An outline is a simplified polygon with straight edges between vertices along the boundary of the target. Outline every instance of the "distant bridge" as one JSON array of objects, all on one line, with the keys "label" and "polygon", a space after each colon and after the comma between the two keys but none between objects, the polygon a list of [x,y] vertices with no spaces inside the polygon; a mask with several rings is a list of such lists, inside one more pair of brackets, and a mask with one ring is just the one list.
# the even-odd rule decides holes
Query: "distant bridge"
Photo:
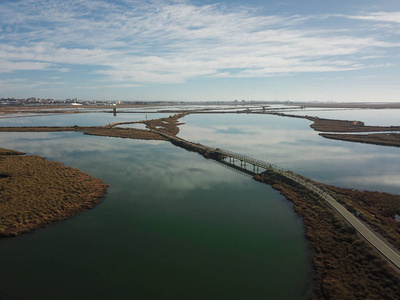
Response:
[{"label": "distant bridge", "polygon": [[[196,151],[204,156],[209,157],[223,164],[248,175],[254,175],[262,173],[265,170],[272,171],[299,184],[305,188],[317,194],[323,199],[335,210],[369,242],[374,247],[398,268],[400,269],[400,255],[393,250],[360,221],[359,219],[338,202],[326,191],[311,181],[301,176],[272,164],[224,149],[208,147],[198,143],[194,143],[158,130],[153,131],[169,139],[174,144],[191,151]],[[253,171],[247,169],[247,164],[252,166]],[[235,164],[240,162],[240,166]]]}]

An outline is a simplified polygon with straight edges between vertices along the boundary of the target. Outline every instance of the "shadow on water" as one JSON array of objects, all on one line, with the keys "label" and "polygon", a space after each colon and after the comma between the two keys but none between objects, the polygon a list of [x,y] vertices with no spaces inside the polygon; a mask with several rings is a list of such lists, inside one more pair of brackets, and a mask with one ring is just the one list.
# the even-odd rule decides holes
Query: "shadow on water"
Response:
[{"label": "shadow on water", "polygon": [[235,163],[230,163],[226,161],[222,160],[211,160],[214,162],[226,168],[242,175],[249,178],[254,178],[252,177],[256,175],[259,173],[256,173],[247,169],[246,167],[242,167],[234,164]]}]

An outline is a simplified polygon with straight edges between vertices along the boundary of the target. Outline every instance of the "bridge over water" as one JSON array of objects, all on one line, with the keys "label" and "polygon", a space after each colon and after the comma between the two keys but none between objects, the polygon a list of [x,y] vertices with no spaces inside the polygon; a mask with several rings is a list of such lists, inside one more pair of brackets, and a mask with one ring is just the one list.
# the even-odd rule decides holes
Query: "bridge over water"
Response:
[{"label": "bridge over water", "polygon": [[[269,163],[224,149],[208,147],[198,143],[194,143],[183,139],[176,136],[172,136],[164,132],[152,130],[167,138],[174,144],[190,151],[194,151],[199,153],[206,157],[211,158],[224,165],[251,176],[262,173],[267,170],[274,172],[299,184],[305,188],[317,194],[323,199],[366,239],[366,240],[382,254],[396,267],[400,270],[400,255],[393,250],[383,241],[368,228],[354,215],[338,202],[326,191],[311,181],[289,170],[286,170],[273,164]],[[250,165],[250,170],[247,169]]]}]

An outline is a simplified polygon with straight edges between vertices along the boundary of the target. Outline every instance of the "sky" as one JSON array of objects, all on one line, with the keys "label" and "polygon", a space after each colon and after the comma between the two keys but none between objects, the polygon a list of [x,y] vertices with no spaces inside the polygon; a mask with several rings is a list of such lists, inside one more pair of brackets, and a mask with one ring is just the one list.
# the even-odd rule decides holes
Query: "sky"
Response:
[{"label": "sky", "polygon": [[0,0],[0,97],[28,98],[33,97],[58,99],[77,98],[85,100],[179,101],[229,101],[234,100],[368,102],[400,102],[400,0],[285,0],[281,1],[261,0],[240,1],[236,0],[64,0]]}]

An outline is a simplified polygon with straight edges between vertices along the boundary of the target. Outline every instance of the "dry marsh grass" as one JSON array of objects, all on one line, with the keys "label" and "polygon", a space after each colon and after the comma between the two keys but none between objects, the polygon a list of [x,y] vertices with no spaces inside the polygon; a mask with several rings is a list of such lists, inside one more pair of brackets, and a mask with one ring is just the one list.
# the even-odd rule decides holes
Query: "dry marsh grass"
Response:
[{"label": "dry marsh grass", "polygon": [[362,143],[379,145],[384,146],[389,146],[400,147],[400,133],[391,133],[369,134],[363,134],[359,135],[353,134],[350,135],[346,134],[330,134],[320,133],[319,135],[329,139],[340,140],[345,141]]},{"label": "dry marsh grass", "polygon": [[111,137],[126,138],[148,140],[165,140],[165,138],[158,134],[147,130],[136,129],[132,128],[119,128],[108,126],[89,126],[83,127],[79,126],[65,127],[42,127],[0,127],[0,132],[82,132],[87,135],[106,136]]},{"label": "dry marsh grass", "polygon": [[123,138],[133,139],[150,140],[167,140],[159,134],[146,130],[134,129],[130,128],[98,127],[96,128],[92,128],[84,131],[85,134],[90,135]]},{"label": "dry marsh grass", "polygon": [[162,131],[170,135],[177,135],[179,132],[179,128],[178,126],[183,124],[185,123],[180,123],[179,124],[178,119],[190,114],[190,112],[183,112],[185,113],[181,113],[170,116],[165,118],[155,119],[147,121],[143,121],[143,122],[146,126],[148,128],[152,130],[157,130]]},{"label": "dry marsh grass", "polygon": [[0,236],[14,236],[37,228],[58,220],[62,220],[90,208],[106,194],[107,185],[99,179],[93,178],[87,174],[74,168],[65,166],[58,162],[48,161],[38,156],[30,156],[12,155],[22,153],[14,153],[10,150],[0,149]]}]

